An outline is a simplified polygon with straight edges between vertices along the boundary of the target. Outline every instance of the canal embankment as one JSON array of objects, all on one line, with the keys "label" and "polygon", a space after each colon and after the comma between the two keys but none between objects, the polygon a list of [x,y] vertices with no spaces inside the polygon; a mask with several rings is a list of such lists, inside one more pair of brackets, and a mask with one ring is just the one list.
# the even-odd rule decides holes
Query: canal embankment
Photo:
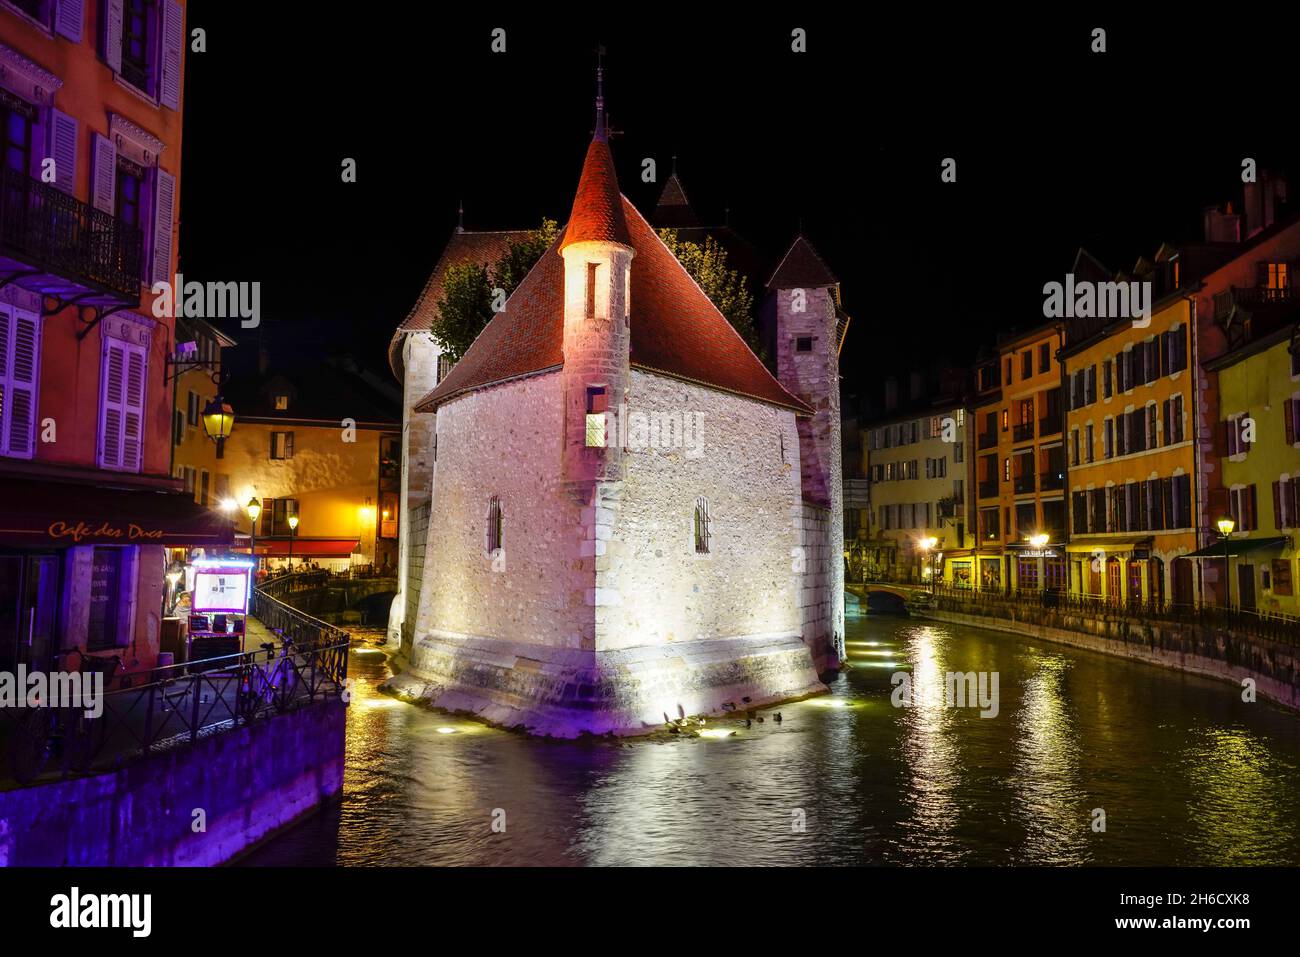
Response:
[{"label": "canal embankment", "polygon": [[1247,678],[1253,681],[1258,695],[1290,709],[1300,711],[1300,645],[1235,631],[1209,622],[1156,620],[1118,614],[1090,614],[1016,602],[991,603],[974,607],[941,595],[931,607],[913,608],[913,615],[965,626],[990,629],[1103,653],[1242,685]]}]

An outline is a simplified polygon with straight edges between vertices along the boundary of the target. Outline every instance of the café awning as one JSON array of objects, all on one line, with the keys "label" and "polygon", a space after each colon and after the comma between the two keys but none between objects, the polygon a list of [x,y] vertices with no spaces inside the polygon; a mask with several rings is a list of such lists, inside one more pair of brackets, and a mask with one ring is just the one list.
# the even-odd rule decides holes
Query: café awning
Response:
[{"label": "caf\u00e9 awning", "polygon": [[188,493],[144,488],[126,488],[42,480],[0,479],[0,545],[31,547],[69,547],[77,545],[149,545],[211,548],[230,544],[233,535],[229,519],[194,502]]},{"label": "caf\u00e9 awning", "polygon": [[1217,558],[1222,559],[1227,553],[1231,558],[1252,552],[1267,549],[1279,548],[1289,544],[1289,538],[1279,536],[1277,537],[1230,539],[1226,544],[1222,541],[1204,547],[1185,556],[1191,558]]},{"label": "caf\u00e9 awning", "polygon": [[[295,538],[292,543],[292,558],[320,558],[324,557],[345,558],[360,550],[360,544],[357,538],[334,539],[318,538]],[[256,552],[258,556],[287,558],[290,554],[290,542],[288,538],[263,539],[259,537],[256,542]],[[249,537],[245,534],[238,536],[236,550],[246,552],[249,547]]]}]

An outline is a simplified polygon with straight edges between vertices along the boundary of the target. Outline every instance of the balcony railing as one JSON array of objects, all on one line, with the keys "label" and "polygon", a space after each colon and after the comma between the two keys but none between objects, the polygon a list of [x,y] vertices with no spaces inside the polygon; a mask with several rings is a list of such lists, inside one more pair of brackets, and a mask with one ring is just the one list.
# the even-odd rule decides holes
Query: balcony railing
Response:
[{"label": "balcony railing", "polygon": [[1033,473],[1027,473],[1015,477],[1013,482],[1014,488],[1014,492],[1017,494],[1031,493],[1035,491],[1035,477]]},{"label": "balcony railing", "polygon": [[[33,286],[22,281],[18,284],[48,292],[54,285],[69,293],[71,286],[107,295],[110,300],[126,303],[139,303],[142,269],[142,235],[140,230],[49,185],[13,169],[0,169],[0,256],[11,257],[39,270],[31,278]],[[39,276],[48,273],[64,282],[44,283]]]},{"label": "balcony railing", "polygon": [[1045,491],[1062,489],[1064,485],[1064,477],[1061,471],[1050,471],[1040,474],[1040,488]]},{"label": "balcony railing", "polygon": [[1294,286],[1277,289],[1260,286],[1242,287],[1232,287],[1215,295],[1213,304],[1214,308],[1214,317],[1216,321],[1222,320],[1230,313],[1234,305],[1255,306],[1271,303],[1295,303],[1300,301],[1300,291]]},{"label": "balcony railing", "polygon": [[978,495],[980,499],[996,498],[998,495],[998,482],[995,480],[991,481],[981,481],[978,485]]},{"label": "balcony railing", "polygon": [[1040,419],[1038,425],[1038,434],[1043,437],[1060,434],[1062,430],[1060,413],[1052,414]]},{"label": "balcony railing", "polygon": [[1031,440],[1034,438],[1034,426],[1032,421],[1024,423],[1018,423],[1013,426],[1013,442],[1019,442]]},{"label": "balcony railing", "polygon": [[977,448],[980,450],[996,447],[997,443],[997,436],[996,432],[980,432],[977,438]]}]

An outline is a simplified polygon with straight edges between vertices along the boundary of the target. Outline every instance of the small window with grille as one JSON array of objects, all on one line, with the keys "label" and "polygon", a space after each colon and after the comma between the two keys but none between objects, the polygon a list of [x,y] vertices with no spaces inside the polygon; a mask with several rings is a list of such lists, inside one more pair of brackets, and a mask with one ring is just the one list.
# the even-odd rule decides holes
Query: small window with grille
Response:
[{"label": "small window with grille", "polygon": [[503,522],[501,505],[498,496],[493,496],[489,499],[487,519],[487,532],[486,541],[488,554],[493,555],[502,548],[503,536]]},{"label": "small window with grille", "polygon": [[711,522],[708,499],[702,496],[696,499],[694,514],[694,542],[696,554],[706,554],[710,553],[711,527]]},{"label": "small window with grille", "polygon": [[586,401],[585,446],[591,448],[604,448],[606,444],[606,416],[608,397],[606,388],[602,386],[598,387],[587,387]]}]

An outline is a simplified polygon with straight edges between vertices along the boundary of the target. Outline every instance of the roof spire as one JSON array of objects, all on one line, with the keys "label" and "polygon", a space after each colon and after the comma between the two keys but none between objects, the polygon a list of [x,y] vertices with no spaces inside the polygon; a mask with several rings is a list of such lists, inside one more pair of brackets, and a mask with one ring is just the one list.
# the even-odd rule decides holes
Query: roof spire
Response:
[{"label": "roof spire", "polygon": [[597,45],[597,59],[596,80],[597,84],[596,107],[596,120],[594,138],[602,142],[608,142],[608,132],[603,93],[603,57],[606,51],[604,45]]},{"label": "roof spire", "polygon": [[459,201],[458,212],[458,223],[456,231],[459,233],[464,233],[464,226],[463,222],[464,216],[464,210],[463,199]]}]

